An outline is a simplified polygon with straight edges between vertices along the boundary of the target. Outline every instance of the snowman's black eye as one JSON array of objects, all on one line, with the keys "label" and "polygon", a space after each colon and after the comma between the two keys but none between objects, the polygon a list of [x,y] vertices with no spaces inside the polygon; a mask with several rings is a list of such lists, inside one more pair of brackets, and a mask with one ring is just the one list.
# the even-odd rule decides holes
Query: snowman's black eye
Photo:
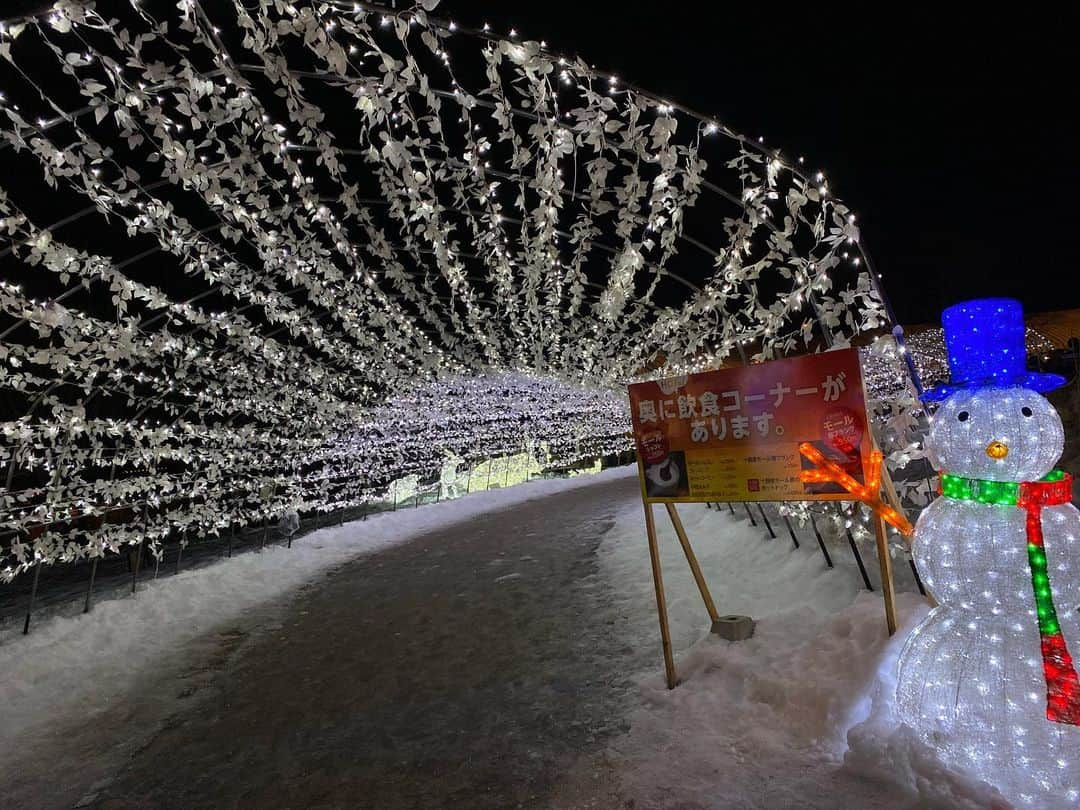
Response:
[{"label": "snowman's black eye", "polygon": [[962,411],[957,414],[957,419],[962,422],[967,421],[969,417],[969,413],[966,411]]},{"label": "snowman's black eye", "polygon": [[1030,407],[1025,406],[1021,409],[1021,413],[1026,417],[1030,417],[1034,414]]}]

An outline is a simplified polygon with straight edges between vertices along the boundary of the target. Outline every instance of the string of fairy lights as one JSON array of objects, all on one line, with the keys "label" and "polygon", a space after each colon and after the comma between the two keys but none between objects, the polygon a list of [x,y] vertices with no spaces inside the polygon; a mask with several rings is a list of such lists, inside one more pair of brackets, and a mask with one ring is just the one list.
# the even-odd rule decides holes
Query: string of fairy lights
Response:
[{"label": "string of fairy lights", "polygon": [[[892,324],[852,212],[832,196],[825,175],[722,124],[517,34],[472,29],[430,16],[432,2],[397,11],[363,3],[180,3],[160,18],[136,0],[113,18],[78,0],[63,0],[47,14],[6,22],[0,30],[0,164],[20,178],[0,189],[0,380],[5,404],[0,455],[0,576],[7,581],[37,564],[97,556],[147,539],[156,554],[165,540],[273,519],[287,511],[327,511],[369,504],[402,476],[437,477],[449,452],[472,463],[529,449],[545,467],[562,467],[629,449],[625,382],[839,346]],[[898,344],[886,334],[875,351],[892,355],[893,382],[909,378]],[[908,419],[895,400],[890,419]]]}]

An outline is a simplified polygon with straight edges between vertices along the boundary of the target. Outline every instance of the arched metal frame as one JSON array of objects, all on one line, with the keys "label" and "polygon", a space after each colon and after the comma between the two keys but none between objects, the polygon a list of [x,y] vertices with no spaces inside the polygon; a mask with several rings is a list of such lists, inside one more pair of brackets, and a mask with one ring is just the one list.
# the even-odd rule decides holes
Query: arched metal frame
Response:
[{"label": "arched metal frame", "polygon": [[[606,284],[581,276],[584,307],[577,315],[588,314],[595,323],[582,318],[557,334],[560,337],[582,336],[591,326],[595,335],[610,337],[619,351],[632,346],[637,353],[628,368],[642,370],[658,356],[661,363],[658,373],[682,372],[715,363],[719,357],[709,354],[701,357],[701,351],[691,342],[678,357],[663,345],[680,324],[693,320],[699,327],[700,336],[722,343],[720,358],[734,351],[746,360],[745,347],[751,341],[761,349],[761,356],[784,351],[780,344],[781,336],[790,343],[792,332],[782,336],[753,323],[757,313],[739,314],[738,317],[724,310],[729,300],[735,300],[728,290],[745,289],[748,300],[757,297],[756,283],[739,277],[737,270],[732,279],[725,281],[722,266],[733,247],[730,244],[719,249],[710,247],[707,241],[672,226],[672,240],[691,246],[706,256],[718,269],[706,274],[706,280],[701,284],[665,266],[671,252],[665,253],[659,260],[640,254],[640,272],[653,274],[656,279],[645,298],[631,300],[625,306],[633,307],[639,321],[642,313],[649,313],[655,319],[651,328],[633,327],[641,331],[630,333],[601,317],[607,295],[616,283],[615,277],[626,247],[645,243],[645,236],[625,239],[623,247],[590,238],[586,252],[594,248],[611,259],[611,271]],[[285,320],[278,324],[269,316],[269,310],[261,303],[246,301],[237,292],[220,281],[210,282],[180,302],[172,302],[155,314],[152,307],[133,324],[134,332],[149,340],[157,333],[155,327],[168,324],[177,313],[192,313],[200,317],[187,318],[189,328],[178,335],[189,341],[192,347],[209,347],[211,352],[220,336],[212,321],[205,319],[205,311],[192,309],[193,305],[217,294],[235,301],[220,315],[229,318],[245,316],[240,323],[266,347],[280,346],[287,365],[291,356],[294,366],[298,359],[307,358],[320,372],[327,371],[340,376],[356,371],[339,355],[347,350],[363,354],[366,344],[358,336],[355,327],[314,298],[282,314],[291,317],[309,311],[308,330],[302,340],[296,331],[296,321]],[[74,431],[68,426],[59,425],[60,438],[47,449],[47,453],[58,456],[48,485],[34,484],[35,477],[49,466],[42,467],[39,459],[28,464],[22,443],[13,444],[6,454],[9,456],[5,490],[0,501],[0,532],[13,532],[16,536],[46,527],[31,546],[0,548],[0,568],[8,579],[38,563],[103,553],[106,549],[141,539],[148,527],[129,532],[98,531],[103,536],[89,538],[89,542],[65,544],[64,538],[54,536],[50,527],[71,522],[66,510],[69,492],[66,488],[64,462],[70,451],[89,434]],[[325,402],[328,407],[296,414],[296,421],[315,431],[314,437],[293,430],[283,444],[298,454],[290,463],[291,473],[281,473],[270,465],[264,474],[251,476],[242,505],[226,514],[209,514],[190,509],[191,515],[163,516],[151,536],[163,537],[171,528],[201,526],[212,531],[226,516],[230,523],[239,518],[281,513],[282,510],[299,507],[304,509],[334,508],[357,501],[354,496],[327,498],[325,493],[307,491],[302,471],[304,454],[321,442],[332,442],[344,435],[351,436],[348,443],[363,435],[363,420],[341,418],[348,403],[339,393],[322,392],[312,399],[312,403]],[[777,152],[732,131],[714,118],[661,98],[631,84],[619,83],[618,93],[638,105],[640,115],[653,115],[658,122],[673,121],[678,116],[694,125],[698,140],[691,144],[694,151],[703,135],[718,135],[730,141],[738,158],[757,163],[760,168],[746,168],[743,173],[756,179],[743,181],[743,188],[729,190],[708,177],[699,178],[700,189],[722,201],[739,214],[734,224],[756,222],[749,233],[759,225],[773,237],[786,239],[792,236],[792,225],[782,226],[762,212],[770,204],[746,193],[746,184],[757,185],[768,191],[780,187],[774,173],[788,178],[783,182],[793,189],[811,189],[820,184],[820,179],[813,179]],[[212,430],[209,422],[188,423],[186,417],[193,414],[201,419],[198,401],[181,397],[174,403],[166,398],[172,388],[159,396],[156,388],[153,397],[140,393],[135,383],[114,380],[110,385],[108,373],[87,384],[70,368],[34,395],[22,419],[21,427],[34,430],[68,412],[57,392],[72,384],[84,390],[83,399],[74,403],[83,413],[100,393],[111,401],[126,396],[136,404],[125,418],[127,427],[140,423],[147,414],[175,405],[171,419],[160,425],[167,436],[160,446],[181,454],[190,446],[194,452],[202,445],[205,437],[191,438],[192,423]],[[409,284],[418,292],[423,287],[429,293],[429,300],[438,304],[440,324],[421,324],[421,336],[410,338],[418,352],[425,341],[429,344],[443,333],[448,324],[451,328],[460,318],[458,308],[464,307],[466,321],[475,318],[469,307],[490,307],[494,314],[507,304],[491,294],[484,294],[484,284],[490,284],[498,268],[479,253],[460,250],[455,253],[458,258],[480,261],[488,276],[467,272],[461,274],[467,293],[464,297],[451,284],[451,294],[437,292],[430,285],[428,273],[433,269],[437,279],[442,268],[439,265],[439,253],[446,247],[421,248],[408,239],[406,243],[386,241],[392,253],[411,254],[416,261]],[[396,29],[396,20],[405,20],[405,35],[398,35],[403,45],[412,36],[414,26],[441,42],[443,37],[453,37],[458,42],[480,43],[486,54],[525,46],[487,32],[469,29],[444,20],[437,20],[417,9],[394,10],[368,3],[335,4],[342,19],[349,18],[357,29],[374,36],[374,27],[366,28],[368,14],[391,21],[389,28]],[[225,67],[185,75],[143,88],[148,96],[179,90],[194,81],[208,82],[217,89],[223,86],[215,83],[232,75],[250,75],[271,81],[263,65],[234,61],[200,2],[193,2],[193,35],[196,44],[212,41]],[[307,288],[296,286],[286,291],[281,285],[292,282],[277,275],[277,268],[268,267],[261,270],[247,265],[245,261],[208,237],[219,236],[219,231],[226,229],[237,233],[258,256],[260,247],[251,241],[258,232],[252,231],[249,236],[235,221],[227,218],[226,212],[208,203],[207,205],[217,222],[191,231],[191,239],[251,272],[269,294],[290,302],[299,291],[302,295]],[[469,96],[473,107],[495,113],[499,111],[516,120],[549,124],[552,128],[569,134],[573,143],[574,187],[567,189],[564,185],[551,191],[572,203],[581,203],[587,215],[585,221],[593,225],[592,213],[589,209],[590,196],[576,187],[579,165],[583,162],[586,147],[572,128],[552,121],[543,115],[509,103],[482,97],[483,91]],[[17,142],[21,147],[34,138],[47,138],[51,131],[62,126],[75,126],[81,132],[79,121],[96,116],[101,100],[58,115],[35,126],[29,124],[14,129],[16,137],[0,138],[0,158]],[[607,81],[613,91],[616,79],[589,68],[582,62],[553,54],[546,47],[534,48],[529,52],[572,76],[576,91],[599,109],[593,86]],[[591,382],[599,393],[625,380],[626,361],[601,368],[586,364],[586,356],[596,352],[598,339],[583,344],[581,369],[576,369],[570,383]],[[850,251],[856,257],[853,265],[864,269],[854,272],[854,276],[866,279],[868,286],[861,293],[867,303],[876,301],[883,309],[886,326],[896,326],[865,245],[857,238],[850,240]],[[826,301],[824,289],[812,285],[808,277],[800,291],[805,290],[805,303],[818,321],[821,343],[818,348],[830,345],[837,333],[835,323],[827,323],[829,316],[835,318],[839,304]],[[290,81],[312,81],[348,90],[351,82],[370,79],[351,72],[356,68],[351,62],[345,71],[300,68],[284,70]],[[472,360],[456,348],[461,363],[451,364],[448,370],[454,374],[482,370],[488,364],[483,355],[488,351],[486,338],[462,335],[459,347],[471,343]],[[13,322],[0,330],[0,342],[19,337],[23,346],[34,346],[35,338],[26,338],[26,329],[31,326],[40,332],[42,327],[32,310],[23,315],[14,314]],[[625,425],[622,422],[622,405],[608,405],[610,430],[597,447],[625,447]],[[109,262],[110,272],[123,274],[125,270],[156,259],[167,249],[164,241],[115,263]],[[686,292],[680,306],[664,307],[651,299],[656,285],[662,277],[669,280]],[[33,232],[54,234],[99,212],[100,203],[86,206]],[[70,491],[78,493],[69,501],[79,503],[88,515],[113,510],[122,499],[106,500],[104,503],[91,503],[82,493],[95,490],[81,484]],[[484,173],[491,177],[517,184],[523,189],[537,180],[515,166],[508,169],[486,167]],[[121,448],[126,440],[117,439],[113,444],[107,483],[120,487],[124,480],[117,476],[117,467],[127,464]],[[829,217],[838,219],[838,212],[847,210],[824,193],[814,200],[821,212],[817,215],[829,227]],[[517,249],[523,255],[531,248],[524,242],[532,212],[522,209],[519,216],[500,216],[501,221],[521,228],[522,244]],[[88,287],[92,293],[93,285],[86,280],[50,296],[48,305],[55,308]],[[234,411],[231,415],[213,420],[219,430],[250,422],[250,415],[246,411]],[[135,506],[151,503],[159,507],[164,496],[147,486],[137,490],[138,497],[129,500]],[[325,157],[325,145],[286,142],[284,152],[313,153],[321,159]],[[460,105],[463,91],[454,79],[454,89],[430,88],[433,97]],[[386,394],[373,394],[366,382],[354,404],[360,414]],[[14,240],[9,246],[0,245],[0,261],[11,261],[26,253],[27,245]],[[133,181],[148,199],[155,199],[151,192],[173,185],[168,178],[148,182]],[[354,198],[352,205],[361,205],[368,209],[385,208],[395,202],[384,197]],[[469,164],[452,157],[444,161],[435,153],[433,159],[424,154],[423,159],[437,161],[440,167],[458,171],[468,170]],[[41,15],[8,21],[0,31],[10,31],[14,25],[42,26]],[[280,205],[268,210],[272,217],[300,204],[301,196],[283,198]],[[118,361],[103,366],[115,374],[121,374],[126,368],[133,376],[140,364]],[[529,373],[566,378],[567,368],[530,367]],[[328,207],[341,203],[341,198],[333,195],[309,194],[305,199],[310,204],[313,199]],[[402,357],[405,373],[424,368],[422,357]],[[32,486],[12,490],[17,470],[26,469]],[[369,150],[333,147],[335,154],[364,159]],[[405,87],[401,97],[421,98],[426,86],[418,84]],[[548,231],[571,244],[575,242],[575,234],[556,225]],[[268,451],[257,448],[222,457],[256,459]],[[592,190],[598,197],[616,196],[619,190],[601,184]],[[515,367],[518,361],[509,355],[503,356],[503,366],[495,371],[523,371]],[[35,79],[16,66],[20,74],[44,98],[47,94]],[[511,58],[507,70],[518,80],[529,79],[527,70],[516,71]],[[537,303],[527,318],[529,323],[541,323],[541,308]],[[508,344],[522,340],[515,325],[505,333]],[[809,261],[809,269],[814,270],[813,253],[801,258],[796,252],[786,258]],[[625,144],[612,144],[615,153],[636,154]],[[320,244],[320,232],[313,230],[306,248]],[[360,374],[351,373],[360,379],[373,374],[377,378],[380,366],[369,372],[366,366]],[[279,183],[288,177],[270,178],[272,191],[282,193]],[[385,345],[383,347],[382,369],[393,359]],[[83,45],[90,49],[90,43],[79,34],[77,22],[72,29]],[[835,259],[835,244],[822,253],[832,262]],[[696,204],[692,198],[679,202],[689,210]],[[144,13],[136,6],[132,18],[137,22]],[[261,369],[274,374],[274,363],[266,363]],[[910,356],[903,355],[910,373],[914,371]],[[21,498],[28,491],[37,491],[38,495],[27,500]],[[51,408],[57,413],[49,416],[40,412],[43,408]],[[196,463],[191,478],[197,478],[201,469]],[[333,343],[319,342],[323,335],[330,335]],[[328,352],[326,346],[339,346],[338,353]],[[333,324],[324,329],[319,322],[328,319]],[[612,404],[620,400],[619,394],[610,394]],[[143,439],[132,439],[132,447],[137,448]],[[545,357],[545,350],[538,349],[534,357]],[[504,132],[514,133],[512,124],[507,124]],[[634,149],[649,148],[642,140]],[[594,400],[580,407],[596,408]],[[748,316],[753,329],[747,329],[744,321]],[[505,243],[510,244],[505,232],[500,229]],[[272,484],[270,496],[265,494],[268,484]],[[256,216],[263,222],[265,211]],[[714,309],[711,300],[721,301]],[[151,469],[157,470],[161,465],[156,462]],[[69,72],[78,81],[74,68]],[[841,324],[839,334],[843,335],[845,327]],[[302,231],[312,224],[305,221]],[[161,371],[168,373],[162,360]],[[179,428],[189,431],[186,433],[176,433]],[[288,120],[290,126],[297,126],[294,120]],[[784,323],[786,308],[779,322]],[[482,210],[476,218],[485,218]],[[379,292],[385,298],[390,291]],[[438,379],[438,374],[432,374],[431,379]],[[104,275],[96,280],[104,283]],[[495,343],[502,345],[501,336]],[[801,227],[797,220],[793,228]],[[514,261],[524,261],[524,255]],[[422,257],[431,259],[425,264]]]}]

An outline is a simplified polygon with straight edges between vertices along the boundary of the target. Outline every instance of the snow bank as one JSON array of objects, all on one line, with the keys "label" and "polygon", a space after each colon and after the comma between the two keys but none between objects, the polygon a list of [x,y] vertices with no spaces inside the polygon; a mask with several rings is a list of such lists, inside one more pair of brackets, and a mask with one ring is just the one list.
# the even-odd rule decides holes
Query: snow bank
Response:
[{"label": "snow bank", "polygon": [[898,658],[906,637],[927,611],[926,605],[905,594],[905,622],[894,638],[879,647],[880,662],[869,690],[856,713],[861,721],[850,727],[847,733],[848,750],[844,754],[844,770],[892,785],[923,808],[986,810],[1004,810],[1013,806],[993,786],[943,764],[932,749],[919,739],[912,729],[898,720],[895,709]]},{"label": "snow bank", "polygon": [[57,725],[57,720],[78,714],[90,719],[120,702],[143,672],[187,642],[250,611],[282,598],[325,571],[350,560],[408,540],[435,529],[522,502],[617,477],[636,475],[636,468],[619,468],[593,475],[557,480],[544,480],[408,510],[382,514],[342,526],[321,529],[294,542],[292,549],[273,545],[258,553],[242,554],[199,569],[140,585],[138,596],[98,601],[89,615],[36,617],[34,631],[25,638],[13,627],[0,640],[0,762],[9,758],[3,753],[37,729]]},{"label": "snow bank", "polygon": [[888,639],[880,593],[865,593],[853,564],[836,554],[837,568],[828,570],[811,536],[796,551],[782,531],[775,540],[737,516],[696,505],[679,507],[720,613],[746,613],[758,620],[754,638],[733,644],[709,635],[708,618],[666,514],[657,509],[664,576],[681,684],[670,692],[665,683],[641,511],[623,511],[601,549],[603,569],[621,594],[629,626],[626,633],[653,647],[652,665],[640,681],[640,707],[632,714],[630,735],[614,743],[612,757],[619,762],[624,790],[642,807],[712,807],[809,808],[874,807],[1003,808],[1009,806],[993,788],[945,767],[892,716],[896,657],[909,629],[926,613],[927,605],[917,594],[899,594],[899,607],[905,624],[893,639]]}]

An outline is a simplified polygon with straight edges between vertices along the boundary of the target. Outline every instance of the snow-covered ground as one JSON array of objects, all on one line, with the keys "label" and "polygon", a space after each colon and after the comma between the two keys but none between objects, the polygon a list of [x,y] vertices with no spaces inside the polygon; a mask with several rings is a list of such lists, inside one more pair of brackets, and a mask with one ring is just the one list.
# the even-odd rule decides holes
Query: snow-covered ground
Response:
[{"label": "snow-covered ground", "polygon": [[[616,505],[613,524],[598,547],[599,575],[566,587],[602,588],[624,624],[612,628],[645,663],[628,695],[628,731],[587,753],[597,770],[613,775],[620,796],[637,808],[915,808],[1002,808],[1010,806],[991,788],[944,767],[892,717],[893,672],[904,634],[927,610],[917,594],[899,595],[904,626],[893,640],[887,638],[880,593],[867,594],[842,549],[834,552],[837,568],[827,569],[809,532],[797,551],[783,534],[773,541],[743,518],[693,504],[679,508],[720,612],[751,614],[759,622],[752,640],[732,644],[709,635],[706,613],[664,510],[656,509],[665,579],[681,684],[670,692],[664,685],[654,599],[640,501],[628,496]],[[513,505],[552,494],[551,510],[558,510],[558,493],[633,475],[632,467],[571,480],[538,482],[314,532],[289,549],[270,548],[146,585],[138,596],[99,602],[90,615],[42,617],[28,638],[13,634],[0,639],[0,790],[16,768],[50,774],[66,766],[55,758],[60,742],[48,736],[81,716],[89,723],[118,705],[150,699],[139,691],[148,671],[181,671],[201,640],[263,605],[277,603],[341,564],[482,514],[507,509],[506,530],[513,531]],[[581,777],[556,796],[553,807],[608,807],[606,800],[588,796]],[[523,600],[522,622],[534,615]],[[601,503],[596,511],[611,514],[612,503]]]},{"label": "snow-covered ground", "polygon": [[807,808],[874,807],[1000,808],[1009,806],[994,789],[946,768],[892,716],[896,660],[907,632],[929,609],[919,594],[901,593],[898,601],[904,624],[892,640],[887,637],[881,593],[868,593],[840,548],[833,552],[838,568],[829,571],[807,532],[798,551],[781,532],[775,541],[744,519],[690,504],[679,509],[720,612],[750,615],[757,620],[755,635],[749,641],[732,643],[710,636],[708,617],[664,509],[656,507],[666,591],[681,684],[670,692],[664,683],[653,594],[640,516],[630,509],[620,515],[601,548],[603,566],[632,621],[625,633],[655,647],[655,669],[641,679],[641,705],[631,716],[631,732],[613,745],[624,792],[640,807]]}]

